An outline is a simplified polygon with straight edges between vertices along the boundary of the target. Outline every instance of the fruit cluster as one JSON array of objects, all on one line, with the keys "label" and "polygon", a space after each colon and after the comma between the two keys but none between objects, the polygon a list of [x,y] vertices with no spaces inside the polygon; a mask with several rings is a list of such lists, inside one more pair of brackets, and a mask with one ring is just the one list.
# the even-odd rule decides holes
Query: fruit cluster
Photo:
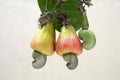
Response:
[{"label": "fruit cluster", "polygon": [[38,21],[40,24],[39,28],[32,40],[31,43],[31,48],[33,49],[33,53],[32,55],[34,59],[33,63],[32,61],[32,66],[37,69],[41,68],[45,65],[47,58],[46,56],[51,56],[56,51],[57,54],[63,57],[63,59],[67,62],[66,67],[67,65],[68,69],[72,70],[76,68],[78,64],[78,60],[77,56],[79,55],[83,52],[83,48],[87,50],[88,50],[92,49],[95,45],[96,43],[96,39],[95,35],[92,31],[88,29],[89,27],[88,20],[86,14],[86,12],[84,11],[81,13],[82,17],[82,21],[81,25],[82,27],[78,33],[78,36],[76,32],[76,31],[71,23],[67,14],[63,13],[64,17],[58,17],[57,21],[62,25],[61,30],[60,28],[60,33],[58,37],[57,41],[55,41],[56,39],[55,28],[53,23],[52,22],[52,17],[51,13],[47,10],[41,16]]}]

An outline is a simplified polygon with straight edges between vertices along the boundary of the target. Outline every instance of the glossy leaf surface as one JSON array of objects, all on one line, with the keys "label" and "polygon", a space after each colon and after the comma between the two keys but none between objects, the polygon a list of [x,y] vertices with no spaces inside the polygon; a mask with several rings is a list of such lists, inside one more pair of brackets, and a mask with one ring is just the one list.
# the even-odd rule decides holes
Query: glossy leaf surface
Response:
[{"label": "glossy leaf surface", "polygon": [[[68,0],[64,2],[60,5],[61,10],[66,13],[68,14],[69,18],[70,18],[72,23],[71,23],[75,29],[77,31],[80,27],[81,29],[82,16],[80,14],[79,9],[80,3],[79,5],[79,0]],[[51,12],[53,16],[53,22],[55,26],[56,30],[60,31],[60,30],[62,26],[63,25],[58,25],[56,21],[57,16],[59,16],[59,14],[57,12],[53,13],[52,12],[55,10],[56,6],[57,2],[58,4],[58,0],[48,0],[48,10]],[[46,0],[38,0],[38,4],[40,9],[42,13],[45,11],[46,4]]]}]

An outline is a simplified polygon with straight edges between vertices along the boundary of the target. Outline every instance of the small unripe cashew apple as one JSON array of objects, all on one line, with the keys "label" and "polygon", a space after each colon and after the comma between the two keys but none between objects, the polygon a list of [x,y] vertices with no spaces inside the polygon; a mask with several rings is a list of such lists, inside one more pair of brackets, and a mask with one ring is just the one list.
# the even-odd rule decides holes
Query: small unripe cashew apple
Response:
[{"label": "small unripe cashew apple", "polygon": [[46,24],[41,28],[43,29],[39,29],[33,38],[31,43],[31,47],[34,51],[33,52],[33,58],[35,59],[32,64],[34,68],[38,69],[44,66],[46,62],[46,56],[49,56],[53,54],[55,50],[55,29],[52,23],[48,23]]},{"label": "small unripe cashew apple", "polygon": [[76,33],[74,27],[73,29],[72,25],[65,25],[67,26],[63,26],[61,29],[61,32],[59,36],[58,35],[58,39],[56,43],[56,47],[55,48],[58,55],[63,56],[64,60],[68,62],[67,65],[68,68],[71,69],[71,70],[76,68],[78,63],[77,56],[77,55],[81,54],[83,50],[82,45]]},{"label": "small unripe cashew apple", "polygon": [[95,46],[96,42],[96,38],[94,32],[90,30],[85,30],[81,29],[78,34],[79,38],[84,41],[83,42],[82,45],[83,43],[83,48],[87,50],[89,50],[93,48]]}]

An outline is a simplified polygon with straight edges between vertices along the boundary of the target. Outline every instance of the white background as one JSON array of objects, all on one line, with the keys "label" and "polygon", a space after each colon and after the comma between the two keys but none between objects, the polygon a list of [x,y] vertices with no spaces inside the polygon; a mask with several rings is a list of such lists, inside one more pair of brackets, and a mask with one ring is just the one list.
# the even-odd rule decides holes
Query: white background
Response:
[{"label": "white background", "polygon": [[38,28],[37,23],[37,22],[38,17],[39,19],[40,11],[37,4],[37,0],[0,0],[0,80],[120,80],[120,0],[93,0],[92,2],[94,5],[88,9],[87,8],[88,17],[90,25],[90,29],[94,31],[97,39],[97,43],[94,49],[93,49],[89,51],[84,50],[83,54],[79,56],[78,55],[79,60],[79,64],[77,68],[78,69],[72,70],[73,71],[67,69],[65,65],[66,64],[62,58],[55,53],[53,56],[48,57],[46,65],[41,69],[37,70],[33,68],[32,69],[31,63],[33,60],[31,54],[32,56],[32,50],[30,47],[30,43],[33,36]]}]

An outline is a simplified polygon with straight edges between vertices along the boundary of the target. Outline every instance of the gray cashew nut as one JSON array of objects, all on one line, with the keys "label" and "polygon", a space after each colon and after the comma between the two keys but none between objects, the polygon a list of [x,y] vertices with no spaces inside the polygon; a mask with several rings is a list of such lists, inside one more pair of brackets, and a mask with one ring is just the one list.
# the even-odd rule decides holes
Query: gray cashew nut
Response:
[{"label": "gray cashew nut", "polygon": [[76,68],[78,64],[78,59],[76,54],[72,53],[67,53],[63,55],[63,59],[68,63],[66,65],[68,69],[72,70]]},{"label": "gray cashew nut", "polygon": [[35,51],[33,51],[32,58],[33,56],[34,60],[32,63],[33,68],[38,69],[43,67],[46,63],[46,58],[47,60],[46,55],[43,54],[39,52]]},{"label": "gray cashew nut", "polygon": [[83,48],[87,50],[89,50],[93,48],[95,46],[96,42],[96,38],[94,32],[90,30],[83,30],[81,29],[78,34],[79,37],[82,41],[83,39]]}]

